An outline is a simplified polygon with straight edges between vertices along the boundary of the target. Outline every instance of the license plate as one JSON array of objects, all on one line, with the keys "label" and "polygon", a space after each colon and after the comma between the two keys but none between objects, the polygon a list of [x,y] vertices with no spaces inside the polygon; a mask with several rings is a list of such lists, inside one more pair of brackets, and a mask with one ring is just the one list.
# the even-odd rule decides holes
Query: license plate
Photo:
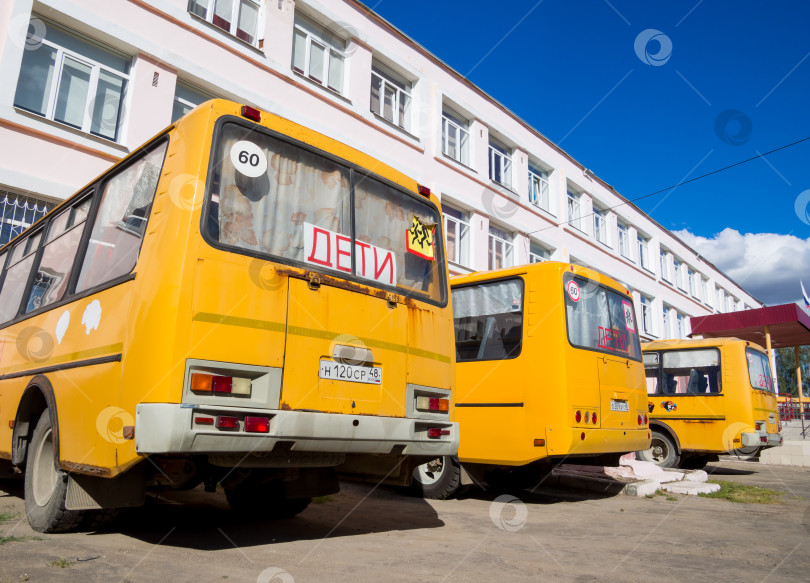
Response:
[{"label": "license plate", "polygon": [[611,400],[610,407],[610,411],[625,412],[629,412],[629,403],[626,401],[621,401]]},{"label": "license plate", "polygon": [[323,379],[379,385],[381,384],[382,371],[381,367],[366,366],[345,364],[327,360],[320,360],[319,378]]}]

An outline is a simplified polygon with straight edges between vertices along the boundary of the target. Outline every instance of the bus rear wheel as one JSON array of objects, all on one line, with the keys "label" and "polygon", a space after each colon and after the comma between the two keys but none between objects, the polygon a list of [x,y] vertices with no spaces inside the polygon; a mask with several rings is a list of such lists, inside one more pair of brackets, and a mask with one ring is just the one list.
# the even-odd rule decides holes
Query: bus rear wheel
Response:
[{"label": "bus rear wheel", "polygon": [[66,474],[55,467],[55,450],[52,425],[49,413],[46,409],[40,417],[35,427],[29,447],[25,471],[24,500],[26,515],[29,523],[34,530],[46,533],[62,532],[76,529],[84,518],[85,511],[72,511],[65,508],[68,478]]},{"label": "bus rear wheel", "polygon": [[644,461],[649,461],[655,463],[658,467],[675,468],[680,465],[681,456],[673,440],[667,434],[654,430],[651,433],[651,445],[650,449],[637,452],[637,457]]},{"label": "bus rear wheel", "polygon": [[461,483],[461,471],[459,462],[453,456],[442,456],[419,466],[414,469],[413,476],[413,489],[417,494],[429,499],[446,499],[451,497],[459,490]]}]

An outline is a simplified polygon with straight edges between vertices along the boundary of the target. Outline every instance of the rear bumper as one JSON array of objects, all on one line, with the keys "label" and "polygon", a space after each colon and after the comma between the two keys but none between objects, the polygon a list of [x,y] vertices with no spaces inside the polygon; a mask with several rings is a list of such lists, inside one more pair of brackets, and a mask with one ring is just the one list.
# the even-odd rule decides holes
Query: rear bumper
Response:
[{"label": "rear bumper", "polygon": [[[137,405],[135,427],[135,447],[138,454],[209,454],[270,452],[282,441],[285,451],[361,454],[391,454],[427,456],[456,455],[459,443],[458,425],[454,422],[401,418],[362,416],[310,412],[180,405],[176,404],[151,403]],[[238,429],[225,430],[209,425],[195,424],[195,417],[215,417],[219,415],[238,417],[240,421]],[[244,416],[270,417],[269,433],[249,433],[244,431]],[[428,428],[440,428],[444,434],[436,438],[428,438]]]},{"label": "rear bumper", "polygon": [[781,446],[783,442],[782,434],[776,433],[743,432],[741,435],[741,442],[743,447],[763,447],[761,448]]},{"label": "rear bumper", "polygon": [[567,447],[567,451],[558,450],[558,443],[553,443],[553,449],[549,449],[549,456],[570,455],[574,456],[585,455],[595,455],[615,453],[626,453],[649,449],[650,445],[650,431],[647,427],[643,429],[594,429],[576,428],[569,431],[568,443],[562,445]]}]

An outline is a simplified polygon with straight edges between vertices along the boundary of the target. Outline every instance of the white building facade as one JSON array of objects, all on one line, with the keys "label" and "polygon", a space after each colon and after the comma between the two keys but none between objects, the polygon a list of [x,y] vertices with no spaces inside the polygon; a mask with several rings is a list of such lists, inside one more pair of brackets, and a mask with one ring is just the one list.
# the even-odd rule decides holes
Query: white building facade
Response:
[{"label": "white building facade", "polygon": [[380,159],[427,186],[442,198],[450,271],[459,274],[551,259],[580,264],[605,272],[632,289],[643,339],[683,337],[689,333],[689,317],[762,306],[760,302],[549,140],[366,7],[353,0],[6,0],[0,5],[0,221],[0,244],[19,232],[57,201],[70,195],[143,142],[207,98],[223,97],[270,111],[319,131]]}]

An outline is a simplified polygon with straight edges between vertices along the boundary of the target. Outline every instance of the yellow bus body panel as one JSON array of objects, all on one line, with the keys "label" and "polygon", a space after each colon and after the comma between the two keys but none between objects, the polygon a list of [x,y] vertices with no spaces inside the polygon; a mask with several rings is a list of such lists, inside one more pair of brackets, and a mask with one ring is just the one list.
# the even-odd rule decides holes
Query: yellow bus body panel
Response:
[{"label": "yellow bus body panel", "polygon": [[[610,278],[593,270],[556,262],[544,262],[525,266],[452,278],[451,287],[511,278],[521,278],[524,282],[524,317],[521,354],[516,358],[493,361],[459,362],[456,367],[457,382],[455,419],[459,422],[461,437],[459,460],[463,462],[518,466],[549,457],[592,456],[608,453],[625,453],[649,447],[648,427],[637,423],[637,416],[646,412],[643,365],[637,361],[574,347],[568,341],[564,300],[563,275],[566,271],[588,279],[625,295],[627,290]],[[627,399],[631,411],[625,413],[610,412],[610,401],[615,398]],[[574,422],[576,410],[597,415],[597,425]],[[511,406],[478,407],[465,405],[481,403]],[[535,445],[535,440],[544,440],[545,446]]]}]

